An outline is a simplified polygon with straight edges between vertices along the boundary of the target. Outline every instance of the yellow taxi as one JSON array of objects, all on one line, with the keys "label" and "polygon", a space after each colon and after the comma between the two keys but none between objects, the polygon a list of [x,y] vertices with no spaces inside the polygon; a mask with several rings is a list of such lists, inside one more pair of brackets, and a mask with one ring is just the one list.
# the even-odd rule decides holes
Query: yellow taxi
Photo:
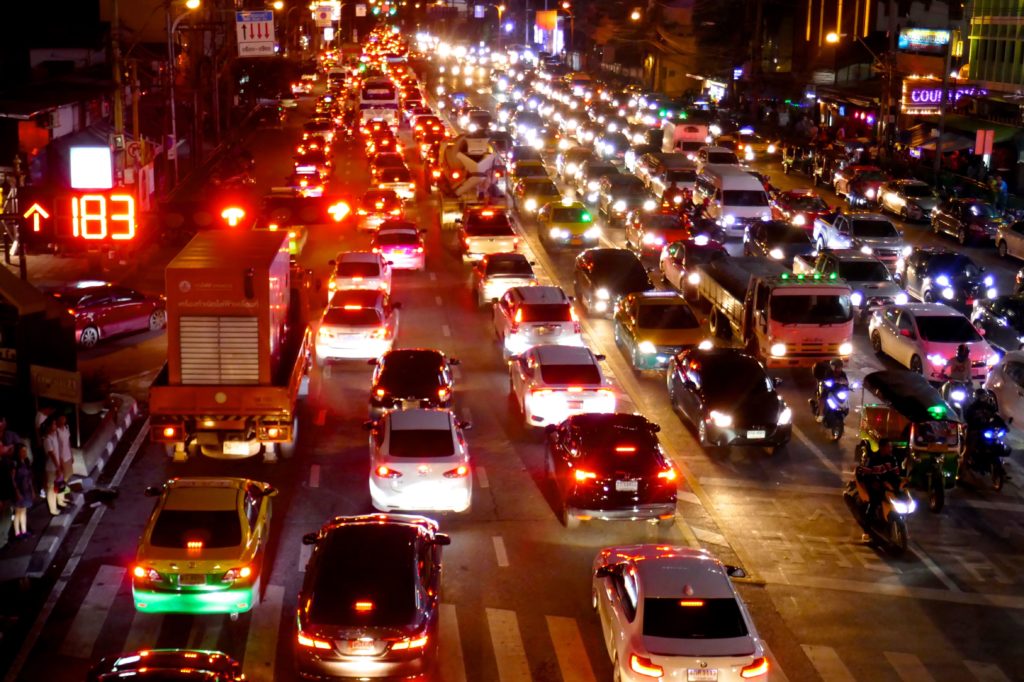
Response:
[{"label": "yellow taxi", "polygon": [[537,213],[538,229],[541,241],[546,245],[568,245],[595,246],[601,237],[601,229],[593,222],[593,216],[583,202],[564,199],[562,201],[546,203]]},{"label": "yellow taxi", "polygon": [[615,341],[626,353],[634,369],[641,370],[664,368],[672,357],[684,348],[693,347],[710,348],[712,344],[702,328],[698,317],[679,293],[663,291],[647,291],[628,294],[619,301],[613,319]]},{"label": "yellow taxi", "polygon": [[278,491],[269,484],[242,478],[190,477],[171,479],[162,486],[146,488],[146,496],[159,497],[139,543],[132,572],[133,600],[137,611],[150,613],[235,614],[250,611],[258,597],[265,550],[270,530],[271,499]]}]

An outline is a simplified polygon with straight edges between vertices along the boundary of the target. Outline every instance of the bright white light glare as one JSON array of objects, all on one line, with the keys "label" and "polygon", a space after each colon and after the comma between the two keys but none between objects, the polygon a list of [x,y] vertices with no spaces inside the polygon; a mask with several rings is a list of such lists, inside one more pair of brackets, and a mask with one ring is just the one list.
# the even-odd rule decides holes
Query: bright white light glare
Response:
[{"label": "bright white light glare", "polygon": [[113,187],[112,161],[112,155],[109,147],[71,147],[70,152],[71,187],[77,189],[109,189]]}]

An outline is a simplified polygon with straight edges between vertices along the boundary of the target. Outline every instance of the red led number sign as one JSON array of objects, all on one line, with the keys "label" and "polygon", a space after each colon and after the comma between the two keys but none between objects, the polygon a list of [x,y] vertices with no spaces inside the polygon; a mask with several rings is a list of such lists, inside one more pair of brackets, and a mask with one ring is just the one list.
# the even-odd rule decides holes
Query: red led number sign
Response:
[{"label": "red led number sign", "polygon": [[136,235],[136,209],[134,196],[126,194],[83,194],[69,196],[73,238],[95,241],[110,239],[117,241],[132,240]]}]

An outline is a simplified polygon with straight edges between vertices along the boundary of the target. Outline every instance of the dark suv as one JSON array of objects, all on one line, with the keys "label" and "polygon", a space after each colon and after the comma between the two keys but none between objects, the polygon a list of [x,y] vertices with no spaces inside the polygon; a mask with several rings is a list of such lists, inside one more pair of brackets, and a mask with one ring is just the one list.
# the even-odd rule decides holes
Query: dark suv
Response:
[{"label": "dark suv", "polygon": [[368,364],[375,365],[369,401],[371,418],[376,419],[388,410],[416,408],[447,408],[451,406],[453,389],[452,366],[460,364],[457,359],[447,357],[441,351],[421,348],[390,351],[378,359],[369,359]]},{"label": "dark suv", "polygon": [[434,665],[438,645],[441,568],[441,547],[450,544],[450,537],[438,532],[438,523],[421,515],[381,514],[336,517],[317,532],[305,535],[302,543],[315,546],[306,569],[302,588],[298,598],[295,658],[298,675],[306,679],[343,678],[399,678],[428,675]]}]

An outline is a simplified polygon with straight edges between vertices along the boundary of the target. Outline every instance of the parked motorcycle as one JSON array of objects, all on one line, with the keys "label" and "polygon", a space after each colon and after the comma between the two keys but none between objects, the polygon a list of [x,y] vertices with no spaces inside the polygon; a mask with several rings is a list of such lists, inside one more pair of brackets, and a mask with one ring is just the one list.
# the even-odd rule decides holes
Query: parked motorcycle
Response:
[{"label": "parked motorcycle", "polygon": [[868,510],[869,497],[867,491],[855,481],[850,481],[843,493],[844,500],[859,525],[872,540],[893,555],[901,555],[906,551],[909,541],[906,519],[916,508],[916,503],[908,490],[902,486],[887,485],[881,501],[872,512]]},{"label": "parked motorcycle", "polygon": [[963,472],[979,480],[987,478],[991,480],[992,488],[997,491],[1001,490],[1008,476],[1002,460],[1010,455],[1011,449],[1005,442],[1007,430],[1005,421],[999,415],[993,415],[984,422],[970,429],[965,450]]}]

